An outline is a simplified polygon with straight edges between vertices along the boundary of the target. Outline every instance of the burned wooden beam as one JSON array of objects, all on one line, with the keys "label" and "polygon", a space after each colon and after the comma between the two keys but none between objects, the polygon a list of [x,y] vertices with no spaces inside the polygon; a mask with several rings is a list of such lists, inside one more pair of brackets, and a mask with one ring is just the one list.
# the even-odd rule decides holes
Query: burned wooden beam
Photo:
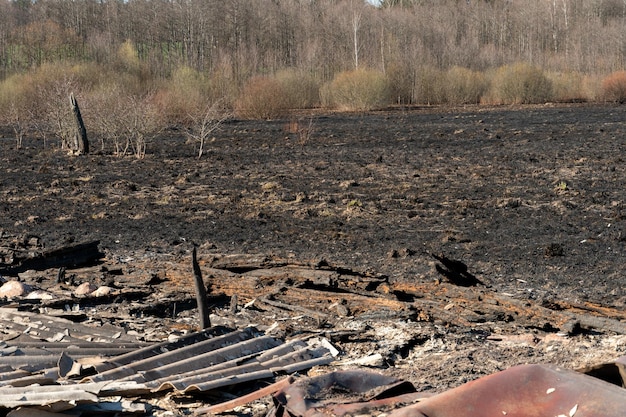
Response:
[{"label": "burned wooden beam", "polygon": [[52,268],[74,268],[93,265],[97,263],[104,255],[99,249],[100,241],[89,241],[73,245],[65,246],[45,251],[38,253],[31,257],[23,259],[16,265],[6,267],[4,270],[0,269],[1,272],[7,275],[14,275],[29,270],[46,270]]},{"label": "burned wooden beam", "polygon": [[200,325],[201,329],[205,329],[211,326],[209,309],[207,296],[201,270],[197,260],[197,256],[196,247],[194,246],[192,253],[192,264],[196,291],[196,295],[200,319]]}]

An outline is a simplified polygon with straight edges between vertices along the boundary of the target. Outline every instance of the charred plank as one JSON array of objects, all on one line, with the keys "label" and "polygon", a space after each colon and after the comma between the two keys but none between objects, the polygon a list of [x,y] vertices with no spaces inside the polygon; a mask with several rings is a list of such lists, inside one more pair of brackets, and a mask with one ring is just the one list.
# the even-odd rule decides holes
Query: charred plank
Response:
[{"label": "charred plank", "polygon": [[7,275],[14,275],[29,270],[36,270],[41,271],[53,268],[75,268],[95,265],[105,256],[99,249],[100,240],[95,240],[61,247],[33,254],[35,255],[24,259],[15,265],[6,267],[4,270],[0,269],[0,272]]}]

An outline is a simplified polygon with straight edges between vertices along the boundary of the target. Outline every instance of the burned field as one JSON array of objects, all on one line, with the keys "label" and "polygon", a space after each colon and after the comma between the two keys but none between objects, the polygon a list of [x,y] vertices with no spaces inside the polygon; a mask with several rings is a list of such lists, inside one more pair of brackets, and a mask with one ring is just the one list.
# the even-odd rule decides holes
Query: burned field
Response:
[{"label": "burned field", "polygon": [[[150,142],[145,159],[113,156],[109,149],[75,158],[40,142],[24,140],[24,148],[16,151],[8,130],[0,142],[0,275],[29,286],[23,296],[5,297],[2,305],[25,314],[52,314],[85,326],[113,326],[137,344],[158,343],[193,332],[198,326],[190,251],[196,245],[212,309],[211,324],[233,330],[253,326],[281,343],[296,338],[321,338],[337,349],[336,356],[313,365],[309,375],[320,375],[335,369],[373,368],[389,376],[409,381],[421,392],[438,393],[518,364],[548,363],[572,369],[589,367],[621,357],[626,347],[624,250],[626,243],[625,173],[626,119],[623,107],[574,105],[515,108],[418,109],[358,114],[304,115],[281,121],[230,120],[221,126],[199,160],[194,143],[186,143],[182,131],[171,130]],[[265,377],[252,383],[191,393],[175,389],[165,399],[152,393],[147,400],[153,408],[134,412],[183,415],[273,382]],[[239,414],[258,415],[267,413],[268,400],[238,408]],[[77,296],[77,287],[86,282],[107,290]],[[7,345],[29,326],[4,334]],[[27,298],[36,289],[48,295]]]}]

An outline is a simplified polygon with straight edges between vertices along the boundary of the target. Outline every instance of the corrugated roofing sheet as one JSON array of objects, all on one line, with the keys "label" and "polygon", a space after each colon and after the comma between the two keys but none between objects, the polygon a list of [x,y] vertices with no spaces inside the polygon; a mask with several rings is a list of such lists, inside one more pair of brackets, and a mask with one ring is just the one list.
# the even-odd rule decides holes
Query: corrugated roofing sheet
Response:
[{"label": "corrugated roofing sheet", "polygon": [[[137,352],[140,359],[129,362],[130,354],[112,358],[96,366],[100,372],[83,380],[93,382],[113,381],[137,383],[136,389],[144,388],[146,392],[152,392],[172,389],[181,392],[196,390],[204,391],[251,380],[273,377],[277,373],[287,373],[305,369],[320,364],[329,363],[332,359],[329,350],[318,340],[294,340],[287,342],[265,335],[254,328],[240,329],[218,336],[210,337],[208,331],[191,334],[188,339],[195,339],[193,343],[181,345],[176,342],[163,344],[149,351]],[[207,336],[206,340],[199,341],[195,340],[202,335]]]},{"label": "corrugated roofing sheet", "polygon": [[0,406],[5,408],[42,406],[52,411],[66,410],[80,405],[105,403],[104,397],[139,395],[165,391],[187,392],[192,391],[206,391],[248,381],[274,377],[279,374],[288,374],[333,361],[327,341],[312,338],[284,341],[267,335],[252,327],[236,330],[217,327],[189,334],[176,340],[148,345],[138,342],[115,326],[93,326],[74,323],[69,320],[0,307],[0,325],[4,325],[0,335],[3,340],[0,346]]}]

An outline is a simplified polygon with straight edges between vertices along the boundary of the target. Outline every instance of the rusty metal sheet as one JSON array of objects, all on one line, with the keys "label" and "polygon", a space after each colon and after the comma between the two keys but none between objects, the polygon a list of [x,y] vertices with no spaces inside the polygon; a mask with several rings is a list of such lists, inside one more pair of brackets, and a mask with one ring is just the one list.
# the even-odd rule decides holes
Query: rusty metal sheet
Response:
[{"label": "rusty metal sheet", "polygon": [[501,415],[509,417],[550,416],[581,417],[599,416],[608,417],[622,417],[626,408],[626,390],[596,378],[580,373],[548,365],[521,365],[495,374],[484,377],[425,400],[420,403],[394,411],[389,417],[460,417],[482,415]]},{"label": "rusty metal sheet", "polygon": [[307,379],[302,379],[274,394],[275,415],[281,417],[285,415],[296,417],[319,417],[331,415],[339,416],[362,413],[383,407],[393,407],[412,402],[426,395],[416,392],[412,384],[401,380],[378,373],[359,370],[335,371],[334,372]]},{"label": "rusty metal sheet", "polygon": [[[362,372],[352,373],[333,373],[295,383],[274,395],[275,408],[274,415],[280,417],[287,415],[293,417],[321,417],[329,415],[341,416],[347,414],[356,414],[382,406],[397,406],[400,401],[408,402],[419,401],[414,404],[399,408],[389,413],[389,417],[464,417],[487,416],[528,417],[542,416],[565,417],[589,417],[593,416],[614,417],[623,416],[626,405],[626,389],[585,374],[548,365],[521,365],[468,383],[454,389],[432,396],[406,393],[381,401],[377,399],[355,401],[355,395],[370,389],[377,384],[388,384],[392,382],[379,375]],[[350,392],[341,396],[331,389],[337,387]]]}]

